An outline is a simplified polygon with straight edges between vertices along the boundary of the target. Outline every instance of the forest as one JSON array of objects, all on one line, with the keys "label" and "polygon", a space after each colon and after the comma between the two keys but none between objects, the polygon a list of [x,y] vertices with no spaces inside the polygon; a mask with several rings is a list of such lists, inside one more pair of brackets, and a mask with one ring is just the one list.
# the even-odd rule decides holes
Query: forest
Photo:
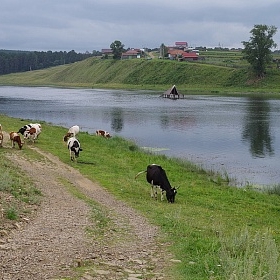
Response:
[{"label": "forest", "polygon": [[29,71],[42,69],[50,67],[55,66],[72,63],[83,60],[91,56],[100,55],[98,52],[88,53],[90,52],[82,53],[77,53],[73,50],[68,52],[64,51],[46,51],[48,52],[40,51],[24,51],[4,50],[0,50],[0,75],[12,73]]}]

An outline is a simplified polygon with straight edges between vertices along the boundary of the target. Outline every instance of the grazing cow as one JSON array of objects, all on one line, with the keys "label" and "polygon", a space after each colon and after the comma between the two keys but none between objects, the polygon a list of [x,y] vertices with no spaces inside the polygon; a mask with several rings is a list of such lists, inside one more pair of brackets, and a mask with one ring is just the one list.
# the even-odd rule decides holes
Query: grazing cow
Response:
[{"label": "grazing cow", "polygon": [[37,131],[35,127],[31,127],[30,129],[25,130],[24,135],[24,139],[27,139],[33,142],[34,144],[36,137],[37,139]]},{"label": "grazing cow", "polygon": [[0,147],[3,147],[3,137],[4,139],[2,130],[2,126],[0,123]]},{"label": "grazing cow", "polygon": [[96,130],[96,135],[98,136],[102,136],[106,138],[111,138],[111,134],[110,136],[109,132],[102,130]]},{"label": "grazing cow", "polygon": [[70,137],[74,137],[78,134],[80,129],[78,125],[73,125],[75,126],[70,127],[68,131],[64,137],[63,138],[64,142],[66,142]]},{"label": "grazing cow", "polygon": [[42,130],[41,124],[37,123],[34,124],[32,123],[25,125],[19,129],[17,133],[21,133],[24,136],[25,131],[32,129],[30,128],[35,128],[36,130],[36,135],[34,140],[37,139],[40,134]]},{"label": "grazing cow", "polygon": [[12,148],[15,148],[15,143],[17,143],[20,150],[21,148],[22,150],[22,147],[24,143],[25,142],[22,142],[19,134],[15,132],[10,132],[10,134],[9,134],[11,142]]},{"label": "grazing cow", "polygon": [[151,197],[158,199],[157,198],[157,188],[158,186],[161,190],[161,200],[163,200],[163,193],[166,192],[166,197],[168,202],[173,204],[175,200],[175,196],[177,192],[176,188],[172,187],[171,186],[168,179],[164,169],[160,166],[155,164],[152,164],[147,166],[147,170],[142,171],[138,173],[135,177],[135,180],[141,173],[146,173],[146,176],[147,182],[151,184]]},{"label": "grazing cow", "polygon": [[26,130],[31,128],[32,127],[31,124],[26,124],[28,125],[25,125],[19,129],[17,133],[22,133],[20,134],[24,135],[24,133]]},{"label": "grazing cow", "polygon": [[79,152],[82,151],[82,150],[79,140],[74,137],[72,137],[68,139],[67,146],[70,152],[70,157],[71,161],[75,161],[79,156]]}]

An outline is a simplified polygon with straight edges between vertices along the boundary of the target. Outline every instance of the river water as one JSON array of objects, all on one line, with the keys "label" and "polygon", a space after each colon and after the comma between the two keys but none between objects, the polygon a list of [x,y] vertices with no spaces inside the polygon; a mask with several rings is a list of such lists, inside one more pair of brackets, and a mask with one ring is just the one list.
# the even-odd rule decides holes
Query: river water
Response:
[{"label": "river water", "polygon": [[66,89],[43,87],[0,87],[0,113],[19,118],[48,122],[67,127],[78,124],[82,130],[93,134],[97,128],[109,131],[113,135],[118,135],[135,141],[137,145],[158,153],[189,160],[205,168],[225,173],[242,185],[249,183],[263,185],[272,185],[280,183],[280,130],[279,126],[280,116],[280,100],[276,100],[245,97],[191,96],[185,96],[185,99],[175,100],[160,98],[160,92],[86,89]]}]

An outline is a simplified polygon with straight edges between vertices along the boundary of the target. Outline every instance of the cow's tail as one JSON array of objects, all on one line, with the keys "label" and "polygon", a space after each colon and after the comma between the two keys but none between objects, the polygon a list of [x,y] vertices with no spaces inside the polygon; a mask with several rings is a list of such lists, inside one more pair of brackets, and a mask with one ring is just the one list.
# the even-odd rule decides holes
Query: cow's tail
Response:
[{"label": "cow's tail", "polygon": [[146,172],[147,172],[147,170],[143,170],[145,171],[142,171],[135,175],[135,179],[140,175]]}]

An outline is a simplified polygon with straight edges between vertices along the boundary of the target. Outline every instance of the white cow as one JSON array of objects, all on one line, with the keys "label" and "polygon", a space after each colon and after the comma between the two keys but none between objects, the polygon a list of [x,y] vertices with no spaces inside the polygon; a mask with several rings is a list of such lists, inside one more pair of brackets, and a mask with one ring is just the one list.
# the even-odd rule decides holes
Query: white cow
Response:
[{"label": "white cow", "polygon": [[80,129],[78,125],[73,125],[75,126],[70,127],[68,131],[64,136],[63,140],[66,142],[70,137],[74,137],[79,133]]}]

